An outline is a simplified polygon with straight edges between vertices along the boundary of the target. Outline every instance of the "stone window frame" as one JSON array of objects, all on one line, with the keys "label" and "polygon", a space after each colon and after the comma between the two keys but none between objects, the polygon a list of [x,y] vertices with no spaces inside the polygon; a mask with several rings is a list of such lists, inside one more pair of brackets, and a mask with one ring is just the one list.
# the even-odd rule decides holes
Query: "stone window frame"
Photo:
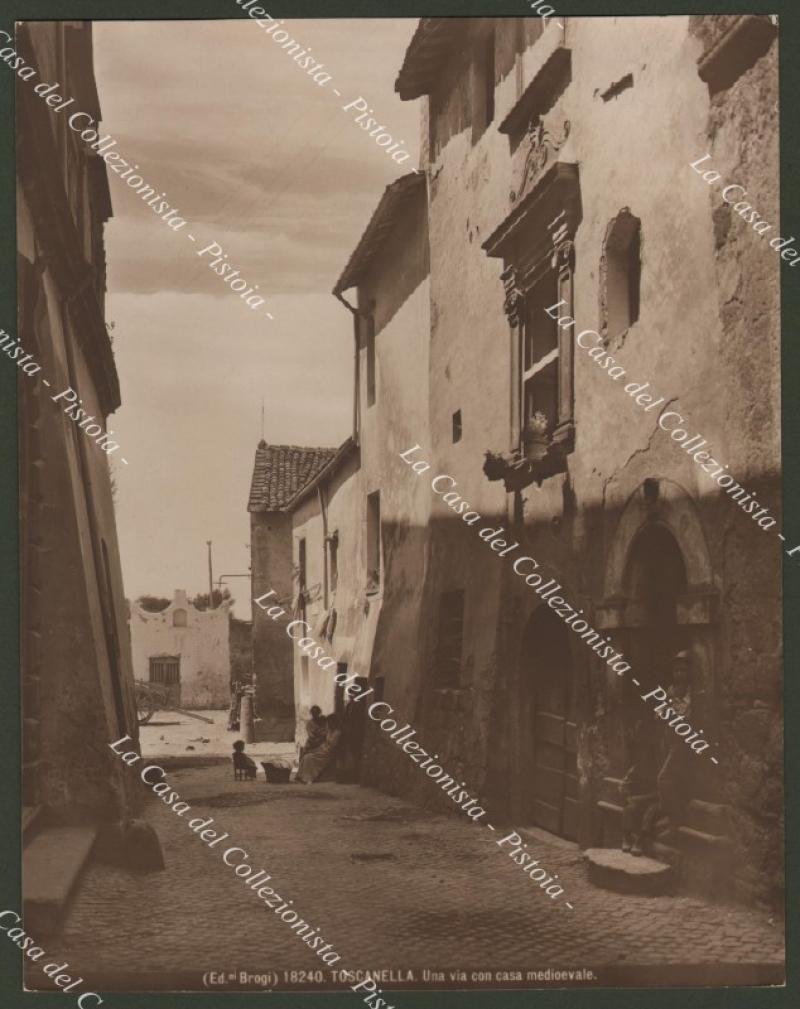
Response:
[{"label": "stone window frame", "polygon": [[517,492],[534,482],[540,485],[545,478],[567,471],[567,456],[575,449],[574,389],[574,341],[570,331],[559,327],[557,338],[559,360],[556,416],[546,433],[545,443],[533,436],[523,439],[521,383],[523,332],[531,290],[550,271],[554,279],[553,305],[559,305],[558,314],[574,317],[575,235],[582,219],[578,164],[558,160],[541,166],[533,182],[482,246],[489,257],[502,259],[505,268],[500,275],[505,295],[503,307],[508,319],[510,339],[510,451],[487,449],[483,470],[489,481],[503,479],[507,492]]},{"label": "stone window frame", "polygon": [[[511,450],[524,454],[525,386],[524,352],[529,309],[534,289],[548,276],[552,277],[553,304],[564,303],[558,314],[574,317],[574,273],[575,267],[574,242],[566,235],[562,212],[556,219],[552,247],[533,264],[507,267],[502,276],[506,291],[506,310],[511,330],[512,348],[512,413]],[[574,448],[574,346],[571,332],[558,326],[556,350],[557,362],[557,401],[556,414],[547,433],[549,453],[559,456],[553,473],[566,471],[566,457]]]}]

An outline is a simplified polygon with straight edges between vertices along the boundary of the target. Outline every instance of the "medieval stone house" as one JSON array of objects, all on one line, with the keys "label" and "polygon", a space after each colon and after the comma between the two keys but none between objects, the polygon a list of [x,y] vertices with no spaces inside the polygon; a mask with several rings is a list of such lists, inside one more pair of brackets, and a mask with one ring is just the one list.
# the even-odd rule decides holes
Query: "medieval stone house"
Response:
[{"label": "medieval stone house", "polygon": [[[707,440],[739,481],[779,517],[779,270],[776,253],[700,180],[689,164],[708,151],[724,176],[756,194],[764,217],[778,222],[777,44],[770,18],[565,19],[564,27],[531,19],[422,19],[396,81],[402,99],[422,98],[430,244],[429,445],[420,438],[435,471],[454,475],[464,498],[557,576],[566,596],[629,657],[643,685],[668,682],[670,658],[680,649],[690,652],[695,717],[715,744],[719,765],[695,758],[681,825],[659,854],[677,865],[683,878],[747,896],[769,897],[779,885],[781,856],[780,541],[755,526],[623,391],[626,381],[646,381]],[[443,758],[481,785],[492,816],[539,825],[585,846],[618,845],[620,838],[620,780],[636,757],[631,732],[643,713],[638,688],[614,675],[439,499],[432,506],[423,597],[426,617],[415,662],[380,657],[388,698],[401,697],[422,674],[416,711]],[[628,377],[615,384],[575,344],[575,333],[587,328],[624,367]],[[545,310],[559,302],[576,330],[561,329]],[[529,453],[531,421],[539,425],[539,452]]]},{"label": "medieval stone house", "polygon": [[[325,634],[336,609],[331,653],[369,681],[439,754],[443,766],[476,789],[494,821],[541,827],[585,848],[620,846],[623,781],[631,765],[644,760],[637,727],[653,717],[640,698],[647,687],[669,682],[673,655],[688,651],[693,717],[713,744],[716,763],[698,757],[680,785],[681,821],[653,852],[675,866],[682,883],[746,899],[772,899],[779,890],[782,862],[780,540],[749,519],[657,422],[666,409],[677,411],[772,516],[780,517],[779,364],[779,270],[777,254],[690,166],[707,152],[723,176],[746,187],[767,219],[778,222],[777,42],[770,18],[728,16],[629,19],[421,19],[395,84],[403,100],[422,99],[422,171],[390,185],[333,292],[341,301],[350,287],[357,353],[353,446],[328,459],[280,519],[286,596]],[[450,474],[462,499],[558,578],[564,596],[630,661],[639,686],[614,674],[398,455],[417,443],[435,473]],[[392,744],[374,731],[366,740],[363,781],[431,803],[445,800]],[[310,703],[335,703],[332,686],[316,682],[295,654],[295,698],[301,718]],[[662,396],[660,412],[644,412],[624,390],[632,380]],[[603,368],[575,340],[584,331],[620,369]],[[299,582],[289,588],[291,555]],[[332,588],[333,543],[339,577]]]}]

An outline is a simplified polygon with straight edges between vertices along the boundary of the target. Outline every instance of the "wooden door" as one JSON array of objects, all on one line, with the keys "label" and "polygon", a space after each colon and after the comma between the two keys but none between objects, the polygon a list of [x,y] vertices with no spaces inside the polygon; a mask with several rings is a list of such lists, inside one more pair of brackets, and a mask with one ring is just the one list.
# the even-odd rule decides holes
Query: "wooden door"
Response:
[{"label": "wooden door", "polygon": [[573,840],[577,838],[578,820],[577,731],[568,630],[550,610],[544,611],[540,609],[532,620],[526,643],[530,698],[528,707],[532,748],[533,777],[532,786],[532,816],[536,824],[558,835]]}]

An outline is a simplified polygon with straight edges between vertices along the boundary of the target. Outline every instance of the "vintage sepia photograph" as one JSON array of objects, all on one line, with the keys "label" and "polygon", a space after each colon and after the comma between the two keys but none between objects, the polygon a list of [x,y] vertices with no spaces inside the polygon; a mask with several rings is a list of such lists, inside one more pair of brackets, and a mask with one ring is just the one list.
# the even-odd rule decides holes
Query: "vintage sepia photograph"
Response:
[{"label": "vintage sepia photograph", "polygon": [[273,16],[254,2],[228,0],[213,19],[133,20],[111,3],[107,20],[21,20],[0,35],[0,72],[16,97],[17,317],[0,318],[0,347],[18,384],[22,832],[22,903],[0,911],[0,944],[17,943],[27,992],[61,991],[91,1009],[125,992],[336,992],[373,1009],[400,1009],[410,990],[784,986],[783,569],[800,564],[800,544],[782,522],[780,285],[800,283],[800,241],[780,228],[779,17],[760,13],[570,17],[540,2],[519,3],[519,17]]}]

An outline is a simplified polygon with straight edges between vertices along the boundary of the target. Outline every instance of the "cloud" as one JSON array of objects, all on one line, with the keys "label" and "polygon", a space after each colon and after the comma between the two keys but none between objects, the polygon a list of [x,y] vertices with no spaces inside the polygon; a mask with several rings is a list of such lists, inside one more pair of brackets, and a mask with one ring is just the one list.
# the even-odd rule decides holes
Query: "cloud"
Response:
[{"label": "cloud", "polygon": [[[270,442],[337,446],[351,431],[354,340],[351,315],[329,294],[387,184],[417,163],[418,107],[398,100],[392,84],[416,22],[396,19],[286,21],[286,29],[323,61],[334,77],[327,89],[318,87],[257,25],[245,21],[111,21],[94,23],[96,72],[103,116],[101,135],[113,135],[119,151],[190,223],[173,233],[115,173],[109,176],[115,215],[107,226],[108,319],[114,321],[114,350],[121,381],[122,406],[109,421],[129,465],[114,464],[118,486],[117,515],[127,595],[206,590],[206,540],[213,540],[215,573],[247,573],[249,562],[247,501],[264,400],[264,435]],[[404,139],[413,158],[402,168],[381,151],[340,106],[362,94],[395,139]],[[196,253],[213,240],[222,246],[231,264],[266,297],[275,321],[249,308]],[[248,616],[249,585],[245,579],[232,581],[239,616]]]},{"label": "cloud", "polygon": [[[327,88],[321,88],[258,27],[247,22],[126,22],[95,25],[98,76],[103,112],[102,135],[111,134],[117,142],[116,151],[189,222],[186,228],[207,244],[215,240],[250,283],[258,283],[261,291],[293,293],[329,290],[340,273],[387,184],[417,164],[417,107],[400,101],[392,90],[394,74],[414,25],[410,20],[290,21],[285,26],[336,74]],[[201,263],[180,231],[174,235],[115,172],[109,174],[115,216],[107,231],[114,289],[145,293],[161,290],[215,294],[226,289]],[[388,131],[413,155],[404,167],[395,164],[341,107],[362,93],[379,113]],[[160,71],[150,86],[141,73],[143,54]],[[368,50],[357,44],[365,31],[372,39]]]}]

